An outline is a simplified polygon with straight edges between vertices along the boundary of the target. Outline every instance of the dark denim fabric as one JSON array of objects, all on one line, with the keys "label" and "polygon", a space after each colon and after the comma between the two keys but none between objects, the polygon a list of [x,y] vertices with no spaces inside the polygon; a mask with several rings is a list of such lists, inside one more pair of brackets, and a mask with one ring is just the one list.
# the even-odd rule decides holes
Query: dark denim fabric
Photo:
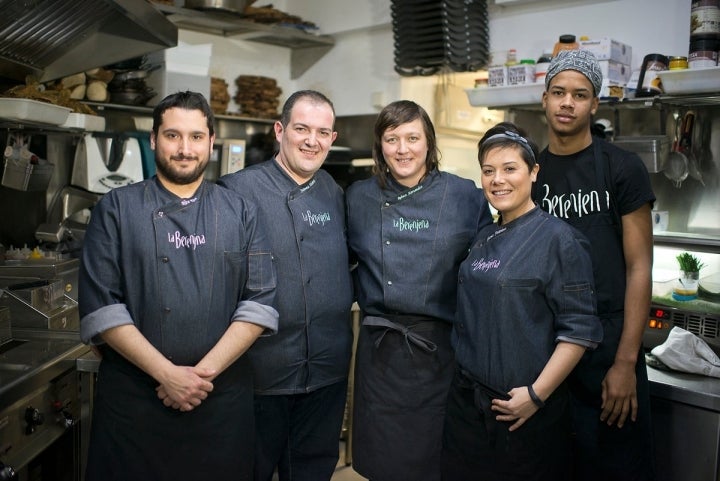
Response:
[{"label": "dark denim fabric", "polygon": [[592,265],[585,236],[535,206],[535,209],[503,226],[494,225],[480,232],[467,258],[461,265],[459,276],[457,321],[454,326],[453,339],[459,365],[485,384],[502,392],[534,382],[551,356],[558,341],[565,341],[593,347],[602,340],[602,327],[596,315]]},{"label": "dark denim fabric", "polygon": [[260,221],[268,232],[278,274],[275,306],[279,314],[279,329],[275,336],[258,339],[248,352],[254,368],[256,392],[262,394],[301,394],[346,379],[348,374],[352,342],[351,316],[352,288],[345,231],[344,197],[341,189],[326,171],[321,170],[307,183],[298,186],[278,165],[274,159],[220,178],[219,183],[253,200],[258,206]]},{"label": "dark denim fabric", "polygon": [[357,275],[358,290],[356,299],[365,315],[404,314],[415,314],[452,322],[455,316],[457,269],[478,230],[492,222],[487,202],[481,190],[471,181],[443,172],[432,171],[417,187],[409,189],[389,179],[389,187],[382,191],[374,177],[351,185],[347,192],[348,215],[348,236],[350,247],[358,262]]}]

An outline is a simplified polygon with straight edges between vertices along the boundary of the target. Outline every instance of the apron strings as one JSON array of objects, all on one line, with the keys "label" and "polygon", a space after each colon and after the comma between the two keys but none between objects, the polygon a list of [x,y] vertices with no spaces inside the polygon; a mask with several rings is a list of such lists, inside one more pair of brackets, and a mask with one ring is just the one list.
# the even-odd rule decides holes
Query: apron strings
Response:
[{"label": "apron strings", "polygon": [[384,327],[385,329],[375,342],[376,347],[378,349],[386,333],[392,330],[400,333],[404,336],[406,344],[411,355],[413,354],[411,343],[428,353],[437,351],[437,345],[433,342],[418,334],[411,330],[419,324],[407,326],[394,322],[382,317],[374,316],[365,316],[362,323],[364,326],[379,327]]}]

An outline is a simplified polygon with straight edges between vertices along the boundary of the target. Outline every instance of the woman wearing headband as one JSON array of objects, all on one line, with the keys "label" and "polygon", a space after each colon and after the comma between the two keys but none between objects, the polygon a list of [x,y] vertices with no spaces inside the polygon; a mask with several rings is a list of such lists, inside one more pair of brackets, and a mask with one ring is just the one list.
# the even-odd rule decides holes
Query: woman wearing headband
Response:
[{"label": "woman wearing headband", "polygon": [[561,481],[567,479],[570,456],[569,400],[564,380],[586,350],[595,348],[602,338],[602,329],[595,312],[593,274],[587,240],[564,222],[542,211],[531,199],[531,189],[539,169],[536,146],[512,124],[501,123],[489,130],[479,143],[482,188],[487,199],[499,213],[498,222],[481,230],[459,271],[457,317],[452,331],[458,367],[449,394],[443,441],[443,479],[457,481],[481,479],[488,480],[534,480]]}]

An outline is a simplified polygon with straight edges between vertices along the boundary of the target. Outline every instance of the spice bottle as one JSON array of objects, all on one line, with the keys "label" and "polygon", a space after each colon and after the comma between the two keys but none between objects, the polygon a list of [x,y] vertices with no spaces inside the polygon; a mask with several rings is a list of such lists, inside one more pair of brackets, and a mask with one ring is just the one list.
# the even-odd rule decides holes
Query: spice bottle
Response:
[{"label": "spice bottle", "polygon": [[658,71],[663,71],[668,69],[668,58],[664,55],[655,53],[649,54],[644,57],[636,90],[635,97],[649,97],[662,94],[661,84],[660,79],[657,74]]},{"label": "spice bottle", "polygon": [[542,54],[538,59],[536,63],[536,67],[535,74],[536,79],[535,81],[540,83],[544,82],[549,64],[552,59],[552,54],[549,50],[545,50]]},{"label": "spice bottle", "polygon": [[507,53],[507,57],[506,59],[505,66],[510,66],[518,64],[517,55],[516,49],[509,49]]},{"label": "spice bottle", "polygon": [[559,40],[555,44],[552,55],[553,57],[557,56],[558,52],[565,50],[575,50],[579,49],[579,45],[576,40],[576,36],[569,34],[559,35]]}]

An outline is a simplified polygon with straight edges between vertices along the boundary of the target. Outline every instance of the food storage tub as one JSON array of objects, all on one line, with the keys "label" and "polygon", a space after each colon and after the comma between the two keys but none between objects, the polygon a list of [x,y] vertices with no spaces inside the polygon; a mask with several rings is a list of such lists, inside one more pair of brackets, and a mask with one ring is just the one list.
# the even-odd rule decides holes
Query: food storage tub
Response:
[{"label": "food storage tub", "polygon": [[637,153],[644,163],[649,173],[654,173],[660,172],[664,169],[670,150],[670,143],[668,138],[664,136],[619,136],[614,139],[613,143],[619,147],[626,150]]},{"label": "food storage tub", "polygon": [[54,169],[54,165],[49,163],[43,164],[27,164],[7,159],[5,161],[1,185],[17,190],[26,191],[39,191],[46,190],[49,184]]},{"label": "food storage tub", "polygon": [[67,121],[68,116],[72,111],[72,109],[44,102],[21,98],[0,98],[0,118],[19,121],[55,125],[60,125]]}]

